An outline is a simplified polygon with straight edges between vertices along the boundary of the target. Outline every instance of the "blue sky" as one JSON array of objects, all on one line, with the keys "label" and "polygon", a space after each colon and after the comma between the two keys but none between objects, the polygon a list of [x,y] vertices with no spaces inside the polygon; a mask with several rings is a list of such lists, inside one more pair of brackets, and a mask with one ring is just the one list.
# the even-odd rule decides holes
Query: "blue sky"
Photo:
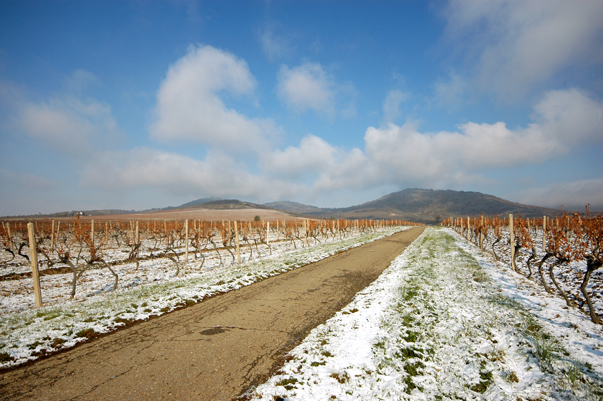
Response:
[{"label": "blue sky", "polygon": [[480,191],[514,201],[558,208],[603,207],[603,1],[519,0],[382,1],[13,1],[0,2],[0,216],[88,209],[116,208],[137,210],[181,204],[202,197],[234,198],[256,202],[291,200],[318,206],[337,207],[362,203],[395,191],[413,187]]}]

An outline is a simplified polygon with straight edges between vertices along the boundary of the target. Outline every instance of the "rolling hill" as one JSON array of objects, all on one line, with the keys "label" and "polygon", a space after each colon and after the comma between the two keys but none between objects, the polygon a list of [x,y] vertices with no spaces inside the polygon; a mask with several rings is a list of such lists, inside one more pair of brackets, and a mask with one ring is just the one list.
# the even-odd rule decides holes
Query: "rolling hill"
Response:
[{"label": "rolling hill", "polygon": [[314,217],[327,218],[342,218],[399,219],[431,224],[436,224],[448,217],[469,216],[474,216],[482,213],[489,216],[504,215],[511,213],[525,217],[540,217],[544,215],[552,216],[562,214],[559,210],[515,203],[490,195],[474,192],[446,190],[418,189],[408,189],[390,194],[377,199],[360,205],[344,208],[322,209],[290,202],[276,202],[268,205],[275,208],[292,213],[299,213]]}]

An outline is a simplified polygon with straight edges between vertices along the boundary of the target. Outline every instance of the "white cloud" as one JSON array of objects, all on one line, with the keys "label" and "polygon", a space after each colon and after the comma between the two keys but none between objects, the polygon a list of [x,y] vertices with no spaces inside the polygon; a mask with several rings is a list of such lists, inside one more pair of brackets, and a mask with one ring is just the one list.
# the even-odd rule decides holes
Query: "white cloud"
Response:
[{"label": "white cloud", "polygon": [[324,193],[331,193],[338,190],[343,189],[347,190],[352,189],[363,189],[378,186],[381,180],[370,160],[367,157],[360,149],[355,148],[348,152],[339,152],[338,157],[335,162],[329,169],[321,171],[317,179],[312,186],[313,196],[317,196]]},{"label": "white cloud", "polygon": [[542,162],[569,151],[579,143],[601,143],[603,104],[591,99],[581,92],[574,89],[564,91],[552,91],[547,93],[535,107],[534,123],[525,128],[509,129],[504,122],[492,124],[470,122],[459,126],[461,132],[440,132],[433,134],[418,133],[415,123],[409,123],[399,126],[392,124],[380,129],[372,127],[367,129],[365,137],[367,157],[390,179],[399,181],[410,180],[426,180],[431,183],[440,180],[457,181],[463,179],[472,179],[472,175],[489,169],[518,166]]},{"label": "white cloud", "polygon": [[400,105],[408,99],[409,95],[398,90],[391,90],[387,95],[386,99],[383,106],[384,116],[384,122],[392,122],[399,117],[400,113]]},{"label": "white cloud", "polygon": [[445,12],[445,17],[448,21],[447,30],[448,37],[456,43],[462,42],[467,64],[474,66],[473,76],[474,82],[482,91],[495,93],[503,98],[512,99],[523,96],[532,89],[559,73],[569,66],[589,67],[601,63],[603,59],[602,53],[592,50],[603,48],[603,1],[531,0],[499,0],[495,1],[467,0],[451,0]]},{"label": "white cloud", "polygon": [[525,127],[510,129],[502,122],[491,124],[470,122],[459,126],[459,132],[422,133],[413,121],[399,126],[391,123],[381,128],[370,127],[366,130],[364,152],[359,149],[346,150],[333,146],[321,138],[309,135],[302,139],[298,146],[290,146],[283,150],[276,150],[263,156],[260,167],[264,174],[302,183],[307,186],[307,192],[312,196],[336,191],[340,189],[365,189],[382,185],[442,187],[462,187],[469,184],[480,185],[492,182],[487,176],[488,171],[504,168],[512,168],[546,162],[566,153],[581,144],[597,144],[601,142],[603,104],[592,99],[578,90],[572,89],[565,91],[552,91],[545,94],[539,103],[534,106],[534,122]]},{"label": "white cloud", "polygon": [[27,90],[9,83],[0,82],[0,120],[0,129],[17,137],[24,136],[32,138],[44,147],[78,158],[85,158],[96,149],[105,149],[117,143],[123,139],[122,132],[114,119],[111,106],[106,103],[90,98],[84,98],[79,92],[85,90],[87,85],[99,82],[95,75],[79,69],[66,82],[68,91],[40,101],[33,101],[28,98]]},{"label": "white cloud", "polygon": [[370,167],[369,162],[361,150],[355,148],[349,151],[333,146],[321,138],[309,134],[301,140],[299,146],[289,146],[284,151],[276,150],[264,156],[261,163],[262,171],[280,179],[291,180],[296,180],[308,186],[306,192],[312,192],[312,196],[318,193],[332,191],[343,188],[358,188],[367,185]]},{"label": "white cloud", "polygon": [[326,170],[333,166],[336,161],[335,158],[339,150],[318,137],[310,134],[302,139],[299,147],[291,146],[282,151],[276,150],[263,156],[261,164],[264,170],[268,172],[282,177],[297,178],[309,173],[315,173]]},{"label": "white cloud", "polygon": [[559,209],[563,205],[563,210],[583,210],[587,204],[590,204],[592,211],[598,210],[599,212],[603,211],[603,179],[591,179],[571,182],[559,183],[554,184],[547,187],[531,188],[523,193],[520,197],[522,202],[528,204],[534,204]]},{"label": "white cloud", "polygon": [[19,131],[40,141],[44,144],[57,150],[75,155],[85,156],[92,151],[94,147],[104,147],[105,142],[110,141],[119,136],[120,132],[112,115],[110,106],[91,99],[84,101],[73,97],[54,98],[46,102],[37,103],[25,102],[16,105],[17,112],[13,120],[13,126]]},{"label": "white cloud", "polygon": [[226,197],[230,196],[249,197],[266,201],[300,192],[298,185],[290,182],[275,180],[251,173],[247,165],[221,152],[210,152],[204,160],[200,160],[175,153],[161,151],[143,147],[124,152],[107,152],[100,154],[87,166],[82,175],[82,184],[110,191],[136,190],[142,188],[153,188],[161,192],[179,195],[193,196],[200,193],[210,196]]},{"label": "white cloud", "polygon": [[567,146],[571,146],[577,143],[586,141],[596,143],[603,143],[603,104],[589,97],[585,92],[574,88],[566,90],[557,90],[547,92],[539,103],[534,107],[535,113],[534,119],[548,135],[556,138]]},{"label": "white cloud", "polygon": [[310,110],[326,114],[332,117],[335,111],[335,95],[336,85],[320,64],[307,62],[297,67],[291,68],[285,65],[281,66],[278,76],[278,81],[277,92],[279,97],[295,110],[299,112]]},{"label": "white cloud", "polygon": [[166,141],[178,140],[202,143],[238,151],[260,151],[266,146],[267,136],[278,131],[271,120],[256,120],[250,119],[226,107],[218,95],[219,91],[227,91],[235,95],[251,95],[255,87],[255,80],[249,70],[247,63],[232,54],[210,46],[192,47],[187,54],[170,67],[157,95],[156,120],[151,126],[150,131],[153,138]]}]

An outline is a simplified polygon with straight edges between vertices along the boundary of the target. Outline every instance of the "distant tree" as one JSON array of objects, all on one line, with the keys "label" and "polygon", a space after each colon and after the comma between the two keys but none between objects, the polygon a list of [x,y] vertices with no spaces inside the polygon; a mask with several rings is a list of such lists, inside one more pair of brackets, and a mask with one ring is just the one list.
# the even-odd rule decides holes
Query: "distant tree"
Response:
[{"label": "distant tree", "polygon": [[254,221],[256,222],[259,222],[261,219],[259,215],[257,215],[254,217]]}]

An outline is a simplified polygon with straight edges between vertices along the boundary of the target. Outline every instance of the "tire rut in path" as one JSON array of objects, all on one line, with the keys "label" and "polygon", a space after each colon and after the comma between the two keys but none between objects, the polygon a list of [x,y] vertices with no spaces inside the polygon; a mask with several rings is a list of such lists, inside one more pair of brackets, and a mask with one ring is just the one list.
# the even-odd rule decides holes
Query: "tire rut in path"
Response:
[{"label": "tire rut in path", "polygon": [[313,329],[327,320],[351,301],[356,293],[374,281],[404,249],[423,232],[424,227],[416,227],[240,289],[208,299],[198,304],[131,327],[30,365],[0,375],[0,399],[75,400],[172,399],[231,400],[265,379],[284,362],[283,357]]}]

